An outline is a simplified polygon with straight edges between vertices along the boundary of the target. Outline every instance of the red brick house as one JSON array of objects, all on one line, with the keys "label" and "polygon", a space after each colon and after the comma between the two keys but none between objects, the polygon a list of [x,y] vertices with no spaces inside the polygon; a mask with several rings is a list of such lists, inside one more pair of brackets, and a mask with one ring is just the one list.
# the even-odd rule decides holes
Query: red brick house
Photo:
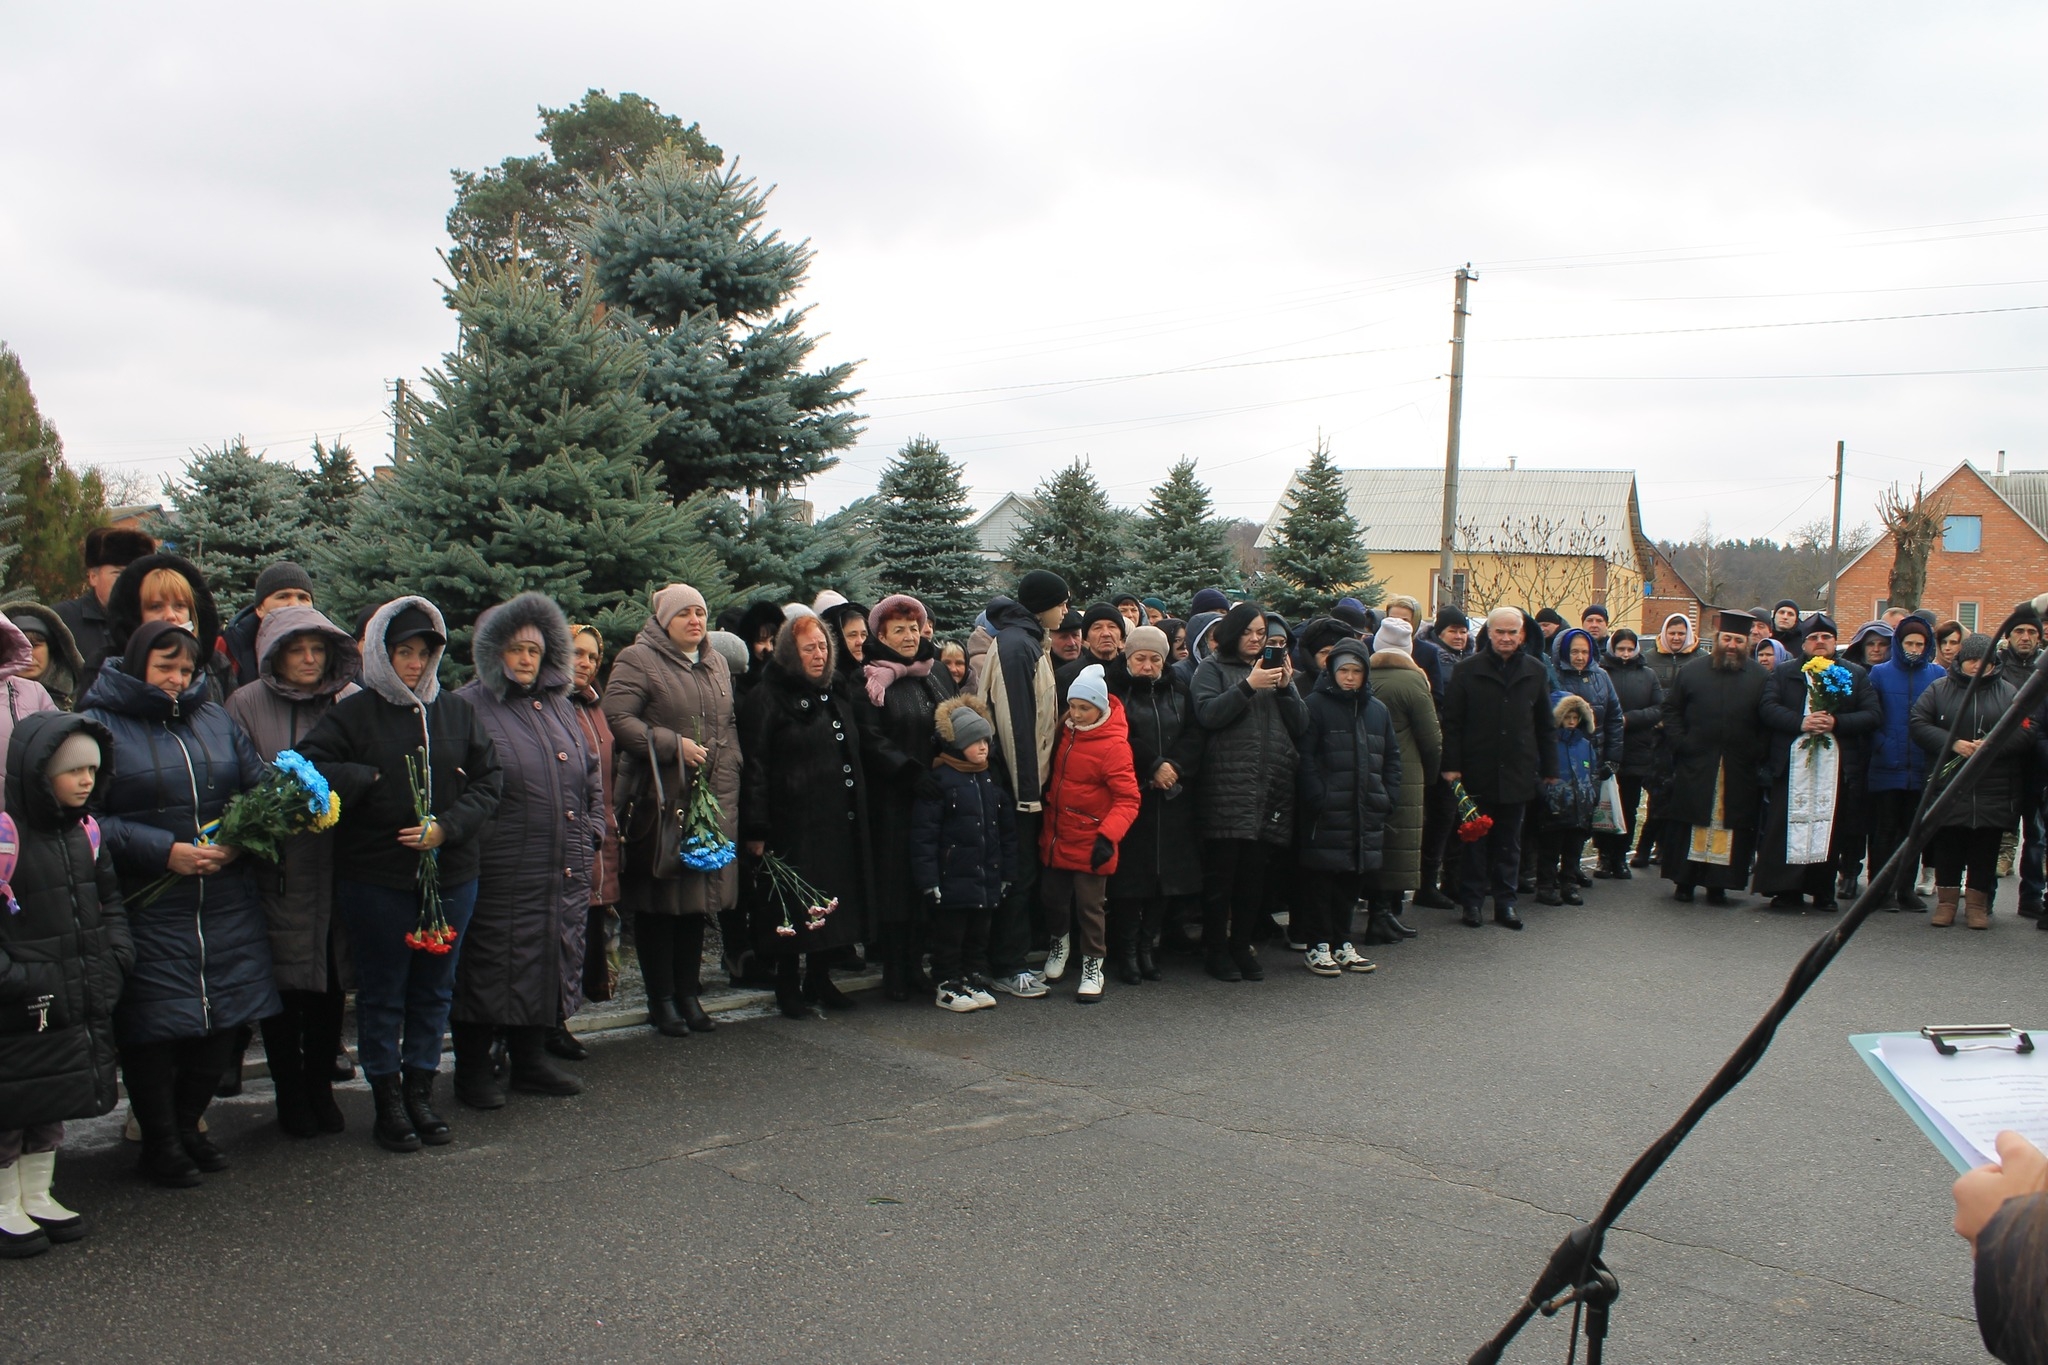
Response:
[{"label": "red brick house", "polygon": [[[1944,620],[1956,619],[1969,629],[1993,629],[2015,605],[2048,589],[2048,474],[2048,469],[1986,474],[1965,461],[1938,485],[1934,493],[1949,500],[1947,526],[1930,553],[1922,604]],[[1836,596],[1839,621],[1845,633],[1885,611],[1894,551],[1890,537],[1882,537],[1841,571]]]}]

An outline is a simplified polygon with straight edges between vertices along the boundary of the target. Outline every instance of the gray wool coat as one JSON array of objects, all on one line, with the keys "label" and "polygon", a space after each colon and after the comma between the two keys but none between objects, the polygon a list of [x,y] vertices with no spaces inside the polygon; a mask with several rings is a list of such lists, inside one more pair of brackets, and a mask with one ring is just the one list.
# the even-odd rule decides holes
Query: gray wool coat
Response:
[{"label": "gray wool coat", "polygon": [[738,861],[708,874],[684,868],[672,877],[655,878],[652,867],[656,810],[648,772],[649,744],[660,765],[665,792],[674,800],[679,738],[688,737],[710,751],[705,764],[690,778],[708,781],[724,812],[721,828],[726,838],[737,841],[742,760],[737,733],[732,679],[726,661],[706,643],[692,664],[651,616],[633,643],[620,652],[606,686],[602,707],[613,731],[618,777],[612,793],[619,806],[624,843],[619,904],[622,912],[702,915],[735,908],[739,898]]},{"label": "gray wool coat", "polygon": [[[294,749],[338,700],[356,692],[361,663],[357,642],[314,608],[294,606],[270,612],[257,632],[258,680],[236,690],[224,707],[248,735],[267,764],[282,750]],[[265,906],[276,983],[281,990],[328,991],[331,972],[343,991],[353,987],[352,958],[333,908],[334,833],[328,832],[295,835],[284,844],[284,860],[276,867],[260,866],[255,873]],[[301,689],[282,682],[273,671],[282,647],[290,638],[309,633],[321,635],[328,645],[327,671],[314,687]]]},{"label": "gray wool coat", "polygon": [[[451,1018],[467,1023],[551,1027],[580,1009],[584,946],[595,854],[604,837],[604,792],[597,759],[567,696],[572,677],[572,645],[566,617],[551,600],[528,592],[486,612],[477,622],[472,653],[478,678],[458,691],[492,739],[503,776],[503,796],[483,836],[476,908],[460,948]],[[501,653],[522,626],[538,627],[544,643],[540,672],[531,687],[515,684],[505,672]]]}]

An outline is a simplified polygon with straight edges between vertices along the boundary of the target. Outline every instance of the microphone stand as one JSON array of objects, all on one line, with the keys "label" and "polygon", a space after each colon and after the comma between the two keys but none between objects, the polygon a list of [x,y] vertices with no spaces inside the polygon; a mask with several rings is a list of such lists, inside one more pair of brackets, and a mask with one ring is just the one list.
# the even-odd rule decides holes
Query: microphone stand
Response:
[{"label": "microphone stand", "polygon": [[[1611,1192],[1596,1218],[1569,1233],[1555,1250],[1525,1299],[1498,1333],[1469,1357],[1469,1365],[1494,1365],[1522,1328],[1539,1312],[1550,1317],[1569,1303],[1584,1306],[1590,1365],[1601,1362],[1611,1303],[1619,1296],[1618,1282],[1600,1258],[1608,1231],[1712,1107],[1734,1089],[1760,1061],[1782,1022],[1874,909],[1882,887],[1889,887],[1903,871],[1916,867],[1923,848],[1946,815],[1975,787],[2021,732],[2039,738],[2031,717],[2048,697],[2048,667],[2037,667],[1994,727],[1947,785],[1935,794],[1944,763],[1933,764],[1905,841],[1856,899],[1847,913],[1807,950],[1793,970],[1781,994],[1670,1129],[1641,1153]],[[2017,613],[2000,625],[1984,670],[1973,678],[1948,732],[1941,754],[1951,754],[1964,710],[1995,663],[1997,645],[2018,621]]]}]

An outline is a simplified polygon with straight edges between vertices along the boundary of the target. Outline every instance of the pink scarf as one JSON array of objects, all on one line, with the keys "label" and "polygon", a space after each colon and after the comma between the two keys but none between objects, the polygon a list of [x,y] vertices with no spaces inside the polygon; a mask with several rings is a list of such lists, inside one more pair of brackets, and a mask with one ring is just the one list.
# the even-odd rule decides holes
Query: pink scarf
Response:
[{"label": "pink scarf", "polygon": [[864,666],[867,696],[874,706],[882,707],[886,693],[890,686],[902,677],[923,678],[930,674],[934,660],[926,657],[908,665],[893,657],[886,660],[868,660]]}]

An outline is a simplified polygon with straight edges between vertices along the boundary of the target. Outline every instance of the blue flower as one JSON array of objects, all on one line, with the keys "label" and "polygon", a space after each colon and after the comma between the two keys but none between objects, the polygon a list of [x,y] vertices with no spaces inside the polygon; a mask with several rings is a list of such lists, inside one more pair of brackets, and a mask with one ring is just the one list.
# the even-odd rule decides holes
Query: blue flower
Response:
[{"label": "blue flower", "polygon": [[316,815],[325,814],[329,807],[330,784],[313,764],[294,750],[280,750],[273,760],[273,766],[292,779],[305,791],[307,810]]}]

